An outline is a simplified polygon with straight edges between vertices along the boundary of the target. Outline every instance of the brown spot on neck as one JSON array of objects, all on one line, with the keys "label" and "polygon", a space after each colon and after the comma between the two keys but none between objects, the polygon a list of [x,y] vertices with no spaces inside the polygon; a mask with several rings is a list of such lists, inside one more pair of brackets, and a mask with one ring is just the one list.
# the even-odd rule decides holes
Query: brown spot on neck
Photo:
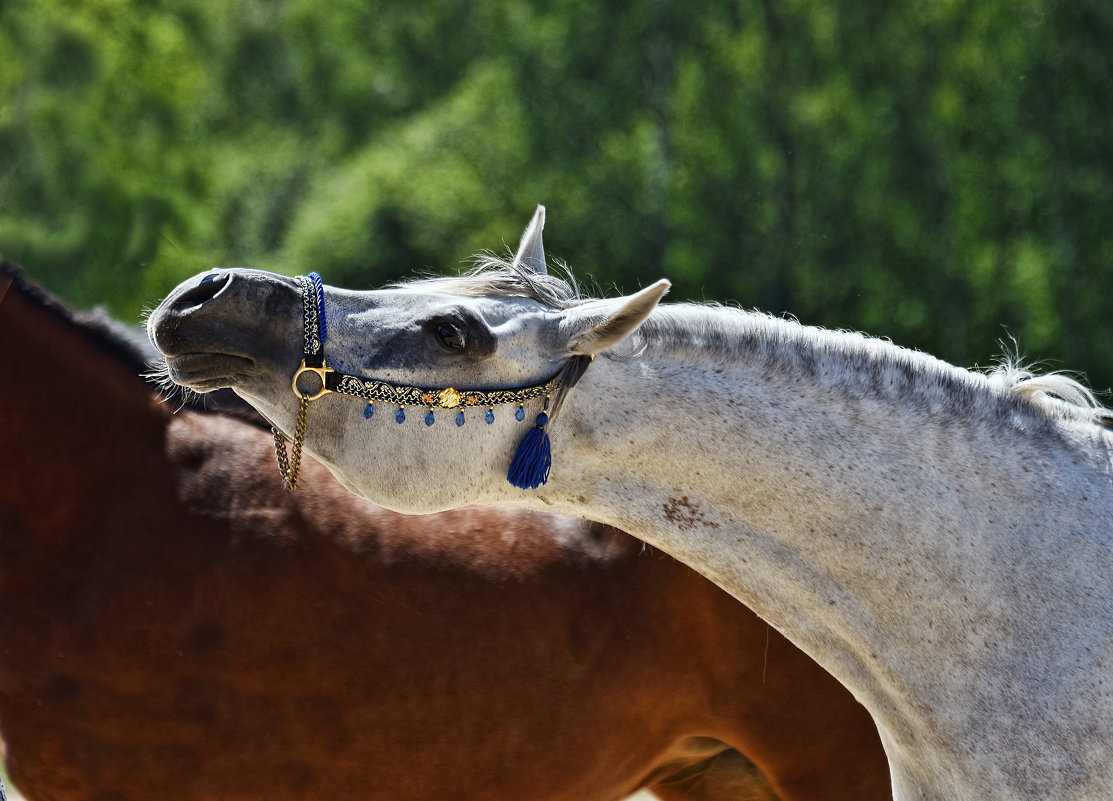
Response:
[{"label": "brown spot on neck", "polygon": [[697,504],[693,502],[686,495],[679,498],[671,498],[663,506],[665,518],[683,531],[690,530],[697,527],[712,528],[718,528],[719,524],[707,518],[699,508]]}]

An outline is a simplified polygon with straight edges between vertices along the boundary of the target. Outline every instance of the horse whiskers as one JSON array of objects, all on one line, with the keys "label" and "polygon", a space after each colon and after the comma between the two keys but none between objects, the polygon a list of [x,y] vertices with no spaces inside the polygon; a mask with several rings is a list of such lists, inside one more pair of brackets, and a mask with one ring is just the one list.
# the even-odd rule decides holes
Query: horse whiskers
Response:
[{"label": "horse whiskers", "polygon": [[169,374],[169,367],[164,357],[150,363],[150,369],[140,375],[156,386],[161,401],[165,402],[177,400],[178,404],[174,411],[178,412],[187,407],[205,407],[205,400],[203,395],[187,387],[174,383]]}]

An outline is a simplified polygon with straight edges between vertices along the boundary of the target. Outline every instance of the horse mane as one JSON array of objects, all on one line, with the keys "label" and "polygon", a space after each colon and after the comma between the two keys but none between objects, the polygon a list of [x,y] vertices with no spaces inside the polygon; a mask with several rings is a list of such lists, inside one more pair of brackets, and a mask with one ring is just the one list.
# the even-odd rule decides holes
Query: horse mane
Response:
[{"label": "horse mane", "polygon": [[1094,392],[1080,379],[1066,372],[1056,371],[1042,374],[1034,373],[1029,366],[1025,366],[1017,355],[1006,355],[986,375],[990,383],[1001,386],[1011,397],[1031,403],[1051,412],[1071,409],[1093,419],[1106,427],[1113,427],[1113,411],[1100,402]]},{"label": "horse mane", "polygon": [[667,304],[644,322],[626,344],[622,358],[643,354],[648,348],[672,350],[731,364],[743,353],[760,358],[767,371],[795,370],[815,378],[824,376],[826,386],[837,388],[852,397],[884,397],[935,413],[948,412],[965,416],[980,413],[1006,421],[1018,407],[1032,410],[1045,420],[1083,419],[1113,428],[1113,412],[1100,403],[1095,394],[1078,378],[1066,372],[1037,373],[1015,353],[1006,352],[990,370],[961,368],[917,350],[897,346],[890,341],[853,331],[824,329],[764,313],[714,304]]},{"label": "horse mane", "polygon": [[[812,375],[838,370],[848,393],[880,395],[897,394],[922,406],[968,414],[980,407],[1006,414],[1018,403],[1050,419],[1080,417],[1113,428],[1113,412],[1100,403],[1093,392],[1077,378],[1064,372],[1036,373],[1016,355],[1006,355],[989,371],[961,369],[921,352],[896,346],[890,341],[851,331],[831,330],[801,325],[798,321],[714,303],[678,303],[659,307],[626,342],[602,355],[622,359],[636,358],[650,349],[684,350],[699,358],[734,363],[740,353],[761,354],[770,369],[782,369],[790,363]],[[554,309],[564,309],[589,301],[563,263],[559,275],[539,275],[515,266],[511,261],[487,252],[476,255],[471,268],[458,276],[417,278],[393,286],[449,291],[473,297],[518,297],[530,299]]]}]

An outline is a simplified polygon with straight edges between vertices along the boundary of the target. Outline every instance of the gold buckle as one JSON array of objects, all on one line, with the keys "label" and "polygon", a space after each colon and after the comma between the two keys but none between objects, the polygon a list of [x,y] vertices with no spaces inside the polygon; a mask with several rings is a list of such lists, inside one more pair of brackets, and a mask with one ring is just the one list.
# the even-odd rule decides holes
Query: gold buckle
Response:
[{"label": "gold buckle", "polygon": [[[295,395],[308,401],[314,401],[334,391],[326,387],[326,374],[333,372],[322,359],[321,367],[313,367],[307,366],[303,358],[300,368],[295,373],[290,384]],[[300,391],[298,387],[298,381],[301,375],[308,372],[317,375],[321,382],[321,389],[313,395],[308,395]]]}]

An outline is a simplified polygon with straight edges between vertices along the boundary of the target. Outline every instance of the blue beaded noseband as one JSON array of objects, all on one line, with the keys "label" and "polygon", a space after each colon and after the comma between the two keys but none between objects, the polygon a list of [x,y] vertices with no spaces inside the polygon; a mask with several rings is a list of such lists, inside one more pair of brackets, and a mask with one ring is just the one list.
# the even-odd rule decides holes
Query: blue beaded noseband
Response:
[{"label": "blue beaded noseband", "polygon": [[[299,400],[299,411],[294,435],[292,456],[287,459],[284,435],[272,426],[278,463],[287,491],[294,491],[297,482],[309,403],[333,392],[361,398],[367,401],[362,414],[369,420],[375,416],[375,402],[397,405],[394,420],[400,425],[406,421],[405,407],[427,408],[424,421],[428,427],[436,423],[435,409],[456,410],[455,424],[462,427],[466,421],[465,410],[473,408],[487,408],[483,418],[488,425],[495,421],[494,406],[518,403],[514,418],[520,422],[525,419],[524,402],[544,396],[543,410],[535,417],[535,425],[522,439],[511,462],[507,477],[509,482],[522,489],[534,489],[547,482],[551,466],[551,447],[547,430],[550,401],[554,392],[563,384],[567,388],[578,379],[586,365],[581,366],[571,376],[566,366],[546,383],[513,389],[462,390],[451,387],[439,388],[423,388],[396,384],[334,371],[325,363],[323,349],[328,336],[322,279],[318,273],[312,272],[300,277],[303,312],[304,343],[302,363],[291,379],[291,388]],[[313,393],[302,392],[298,380],[308,372],[320,379],[320,389]]]}]

